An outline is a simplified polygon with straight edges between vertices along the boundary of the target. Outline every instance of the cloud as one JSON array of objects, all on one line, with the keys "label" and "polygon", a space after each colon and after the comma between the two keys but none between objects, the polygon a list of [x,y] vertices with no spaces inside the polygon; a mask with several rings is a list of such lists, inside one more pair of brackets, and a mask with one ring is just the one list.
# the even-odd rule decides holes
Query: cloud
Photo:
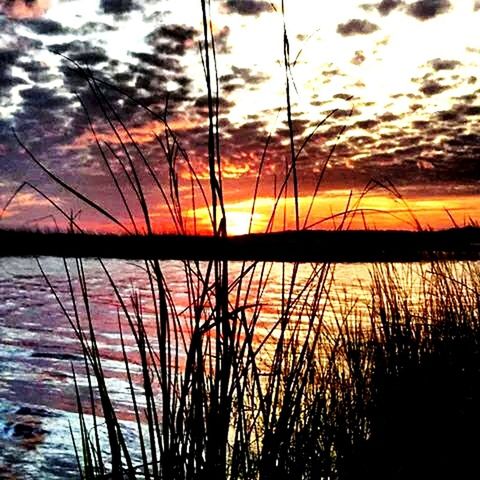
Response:
[{"label": "cloud", "polygon": [[379,28],[378,26],[372,23],[367,20],[356,19],[352,19],[347,22],[342,24],[339,24],[336,32],[344,36],[350,36],[360,34],[364,35],[366,34],[370,34],[378,30]]},{"label": "cloud", "polygon": [[141,52],[140,53],[132,52],[131,51],[130,55],[138,60],[138,65],[150,68],[158,68],[165,71],[180,72],[182,69],[178,60],[170,56],[166,56],[160,55]]},{"label": "cloud", "polygon": [[258,15],[264,12],[271,11],[272,7],[270,3],[266,1],[258,0],[227,0],[225,4],[226,11],[229,13],[237,13],[241,15]]},{"label": "cloud", "polygon": [[355,127],[366,130],[371,130],[378,126],[380,122],[378,120],[370,119],[368,120],[358,121],[355,125]]},{"label": "cloud", "polygon": [[[202,95],[204,96],[198,97],[195,101],[194,106],[200,110],[205,111],[207,111],[208,107],[208,99],[207,95]],[[234,104],[223,97],[219,97],[218,100],[218,104],[221,109],[224,110],[231,108]],[[215,105],[215,97],[213,101]]]},{"label": "cloud", "polygon": [[229,43],[230,29],[226,24],[223,28],[215,32],[214,33],[214,37],[215,47],[218,53],[227,54],[231,52],[231,49]]},{"label": "cloud", "polygon": [[15,63],[20,53],[17,50],[9,49],[7,50],[0,50],[0,92],[5,93],[1,91],[4,89],[8,89],[17,84],[22,83],[22,80],[12,76],[12,67]]},{"label": "cloud", "polygon": [[251,69],[232,66],[232,72],[229,74],[223,75],[220,79],[222,83],[222,87],[224,91],[229,92],[242,87],[246,87],[251,90],[254,89],[269,78],[265,73],[255,72]]},{"label": "cloud", "polygon": [[170,25],[162,25],[154,30],[146,36],[146,40],[149,45],[153,46],[157,53],[168,55],[184,55],[186,50],[194,45],[194,39],[198,32],[191,27],[177,24]]},{"label": "cloud", "polygon": [[18,50],[8,49],[10,50],[0,50],[0,69],[3,68],[8,68],[15,64],[16,61],[19,56],[19,54]]},{"label": "cloud", "polygon": [[443,14],[449,11],[451,7],[450,0],[419,0],[408,6],[407,13],[416,18],[423,21],[433,18],[438,15]]},{"label": "cloud", "polygon": [[37,61],[30,57],[22,58],[22,61],[17,63],[17,66],[23,69],[28,76],[30,81],[36,84],[47,83],[52,81],[57,78],[50,68],[47,64],[43,62]]},{"label": "cloud", "polygon": [[121,14],[130,12],[134,7],[132,0],[101,0],[100,4],[102,9],[104,13],[109,14]]},{"label": "cloud", "polygon": [[377,9],[381,15],[385,16],[389,14],[400,6],[403,5],[403,1],[399,0],[383,0],[377,5]]},{"label": "cloud", "polygon": [[421,86],[420,90],[424,95],[429,96],[435,95],[441,93],[449,88],[449,87],[442,85],[436,81],[434,80],[430,80],[428,81],[427,81]]},{"label": "cloud", "polygon": [[469,119],[465,117],[480,116],[480,106],[476,105],[471,105],[469,101],[468,103],[458,104],[453,107],[449,110],[441,111],[437,113],[437,117],[440,121],[449,122],[454,122],[457,124],[465,124]]},{"label": "cloud", "polygon": [[[108,62],[109,58],[105,50],[88,42],[77,40],[75,40],[69,43],[58,44],[49,46],[50,50],[56,53],[60,53],[64,55],[68,58],[78,63],[82,66],[92,66],[101,63]],[[73,68],[73,64],[69,65]]]},{"label": "cloud", "polygon": [[23,23],[36,33],[42,35],[58,35],[67,33],[67,31],[61,24],[57,22],[52,20],[39,18],[29,19],[24,21]]},{"label": "cloud", "polygon": [[117,28],[108,24],[99,22],[86,22],[74,32],[80,36],[89,35],[94,33],[99,34],[106,32],[115,31]]},{"label": "cloud", "polygon": [[441,111],[437,113],[437,117],[439,121],[446,122],[458,122],[461,118],[459,114],[459,113],[454,110],[448,110],[446,111]]},{"label": "cloud", "polygon": [[44,15],[49,8],[52,0],[0,0],[0,14],[2,13],[11,18],[21,19],[34,18]]},{"label": "cloud", "polygon": [[66,97],[57,95],[54,90],[35,86],[30,88],[21,90],[20,95],[24,101],[24,106],[31,106],[38,109],[48,108],[49,109],[62,109],[68,105],[71,101]]},{"label": "cloud", "polygon": [[453,70],[457,67],[461,65],[461,62],[460,62],[456,60],[443,60],[438,58],[429,62],[432,67],[435,71],[448,70]]}]

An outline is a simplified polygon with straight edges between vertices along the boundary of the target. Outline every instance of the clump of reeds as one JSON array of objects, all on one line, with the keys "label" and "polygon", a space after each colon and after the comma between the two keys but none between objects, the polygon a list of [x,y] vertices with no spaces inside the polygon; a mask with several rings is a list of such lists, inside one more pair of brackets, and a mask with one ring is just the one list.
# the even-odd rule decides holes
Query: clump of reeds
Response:
[{"label": "clump of reeds", "polygon": [[[144,272],[149,291],[145,298],[133,291],[131,298],[124,298],[104,263],[99,260],[119,306],[118,316],[119,338],[138,441],[133,447],[128,443],[110,390],[89,297],[89,288],[82,261],[77,260],[73,269],[65,262],[65,269],[71,292],[71,308],[57,298],[81,345],[85,361],[82,378],[75,376],[81,428],[81,445],[76,445],[80,469],[84,478],[239,478],[269,478],[273,472],[286,472],[296,468],[296,444],[290,442],[303,427],[304,398],[312,394],[317,352],[322,328],[323,296],[328,277],[328,265],[317,266],[304,284],[298,285],[298,265],[282,267],[282,304],[279,308],[279,318],[266,332],[263,339],[258,336],[257,325],[262,319],[271,266],[254,262],[242,265],[239,273],[232,277],[228,260],[213,260],[204,264],[183,261],[185,288],[188,294],[188,308],[180,312],[159,260],[144,261]],[[77,71],[88,83],[107,124],[121,146],[120,153],[107,143],[101,143],[86,108],[86,114],[101,157],[114,183],[131,225],[127,226],[106,209],[64,182],[46,168],[20,140],[33,161],[66,190],[128,233],[153,233],[150,208],[141,175],[149,175],[170,212],[178,232],[185,232],[176,166],[180,157],[192,174],[192,180],[211,212],[212,234],[221,238],[228,233],[223,196],[221,159],[219,145],[218,85],[214,42],[206,2],[202,1],[204,36],[202,54],[208,95],[208,148],[209,190],[205,189],[197,177],[187,154],[166,121],[166,114],[159,118],[165,125],[164,135],[156,137],[165,154],[169,179],[167,187],[103,92],[111,87],[77,64]],[[300,153],[292,143],[290,165],[274,205],[285,195],[288,183],[293,181],[296,201],[296,225],[299,229],[297,158]],[[289,93],[288,48],[285,48],[288,120],[291,127],[291,111]],[[72,231],[81,231],[81,226],[58,205],[53,204],[69,222]],[[114,171],[121,171],[128,189],[127,195]],[[147,323],[143,312],[146,307],[154,311]],[[133,213],[136,209],[143,213],[141,222]],[[131,206],[129,193],[133,195],[135,205]]]},{"label": "clump of reeds", "polygon": [[472,471],[478,474],[480,466],[475,453],[479,443],[475,440],[480,424],[480,412],[477,406],[480,399],[480,323],[478,269],[472,264],[450,264],[435,262],[430,265],[423,289],[417,300],[417,305],[411,305],[411,298],[414,293],[402,284],[406,280],[397,275],[391,266],[375,273],[373,287],[375,296],[371,318],[371,327],[352,333],[347,323],[339,333],[345,343],[343,354],[348,368],[347,385],[342,387],[346,399],[341,400],[335,434],[346,439],[338,444],[336,453],[338,478],[399,478],[468,478]]}]

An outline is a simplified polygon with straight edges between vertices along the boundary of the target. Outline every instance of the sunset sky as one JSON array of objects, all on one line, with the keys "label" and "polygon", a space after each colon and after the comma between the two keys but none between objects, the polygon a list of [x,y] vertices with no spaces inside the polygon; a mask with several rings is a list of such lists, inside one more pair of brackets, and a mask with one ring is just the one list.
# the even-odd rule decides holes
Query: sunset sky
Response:
[{"label": "sunset sky", "polygon": [[[310,0],[286,0],[284,19],[280,1],[242,0],[211,0],[211,12],[220,87],[220,141],[228,229],[231,234],[247,233],[254,189],[265,142],[270,134],[252,225],[255,232],[267,228],[289,159],[283,52],[283,18],[290,43],[292,116],[297,149],[314,132],[297,160],[302,226],[337,228],[342,222],[341,212],[354,206],[363,209],[345,223],[352,228],[415,228],[414,215],[424,227],[438,228],[480,220],[480,53],[480,0],[403,0],[321,2]],[[0,209],[23,182],[29,182],[68,211],[80,212],[82,226],[99,232],[114,230],[113,225],[57,186],[25,154],[14,139],[11,128],[45,166],[131,227],[120,197],[97,148],[84,111],[76,95],[84,101],[100,141],[124,191],[133,206],[135,197],[111,150],[122,160],[122,144],[110,129],[87,83],[66,57],[90,69],[97,78],[113,84],[161,115],[168,95],[167,120],[203,184],[208,189],[206,87],[199,46],[202,39],[201,0],[0,0]],[[165,136],[163,123],[110,87],[103,91],[168,189],[168,165],[155,135]],[[3,215],[0,225],[33,228],[62,224],[61,215],[34,189],[23,188]],[[207,232],[209,212],[194,184],[194,203],[188,165],[180,156],[176,164],[186,230],[192,232],[195,215],[197,231]],[[156,231],[175,231],[163,198],[148,172],[141,173]],[[293,227],[292,183],[277,206],[273,228]],[[310,209],[315,185],[334,144],[336,148],[330,159],[317,196]],[[126,134],[121,135],[140,170],[142,162]],[[360,194],[368,184],[377,186],[358,202]],[[139,208],[132,206],[133,216],[140,215]]]}]

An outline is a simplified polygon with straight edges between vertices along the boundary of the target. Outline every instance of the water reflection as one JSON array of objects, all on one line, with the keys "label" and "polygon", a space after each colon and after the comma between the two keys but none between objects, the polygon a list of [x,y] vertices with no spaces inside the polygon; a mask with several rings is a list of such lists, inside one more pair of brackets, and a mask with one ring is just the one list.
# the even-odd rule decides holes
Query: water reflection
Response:
[{"label": "water reflection", "polygon": [[[70,419],[75,426],[75,391],[72,374],[72,365],[77,372],[80,391],[85,392],[88,383],[82,373],[84,367],[81,347],[57,300],[61,301],[66,313],[74,318],[75,308],[85,320],[87,313],[81,298],[81,285],[75,275],[77,266],[72,259],[66,264],[73,277],[73,290],[78,303],[73,303],[64,264],[61,259],[41,258],[41,265],[55,291],[54,295],[45,281],[35,260],[24,258],[6,258],[0,261],[0,478],[38,478],[39,472],[46,478],[75,478],[75,464],[68,425]],[[332,266],[309,264],[245,264],[232,262],[229,267],[231,310],[243,308],[248,320],[255,323],[256,342],[267,351],[276,338],[274,326],[285,313],[286,304],[292,308],[288,314],[307,325],[309,321],[322,321],[334,327],[348,318],[364,318],[368,323],[372,307],[372,280],[382,282],[381,272],[372,273],[372,266],[365,264],[339,264]],[[146,274],[144,264],[113,260],[105,261],[104,265],[118,291],[117,295],[101,264],[93,259],[83,262],[87,284],[89,307],[99,348],[104,359],[103,367],[120,419],[133,420],[129,386],[126,378],[119,332],[120,322],[135,384],[141,386],[140,361],[119,296],[130,306],[131,300],[140,302],[146,332],[152,339],[153,349],[157,344],[155,320],[156,307],[151,300],[152,287]],[[178,329],[171,332],[180,338],[178,356],[181,365],[199,299],[203,298],[205,308],[201,319],[208,327],[209,297],[202,297],[201,290],[208,267],[206,263],[162,262],[163,274],[173,302],[168,306],[178,319]],[[403,301],[420,311],[425,307],[421,302],[435,276],[430,264],[391,264],[389,282],[396,277],[404,289]],[[457,263],[452,273],[461,283],[470,281],[469,271],[461,263]],[[381,288],[397,288],[394,281]]]}]

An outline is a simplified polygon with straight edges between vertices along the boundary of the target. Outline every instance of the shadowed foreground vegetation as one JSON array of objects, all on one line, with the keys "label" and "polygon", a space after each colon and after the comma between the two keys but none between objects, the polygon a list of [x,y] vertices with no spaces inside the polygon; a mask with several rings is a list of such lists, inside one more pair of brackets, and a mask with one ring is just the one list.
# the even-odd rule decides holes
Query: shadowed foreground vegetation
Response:
[{"label": "shadowed foreground vegetation", "polygon": [[334,408],[333,442],[336,446],[337,473],[334,478],[404,479],[411,478],[473,478],[480,473],[477,433],[480,427],[480,309],[478,285],[472,285],[470,280],[478,281],[478,270],[468,267],[468,275],[461,278],[447,265],[433,264],[432,269],[436,277],[435,283],[420,296],[420,307],[416,309],[407,306],[412,292],[404,291],[390,268],[375,276],[374,289],[379,302],[373,305],[372,330],[348,332],[349,326],[343,331],[344,353],[349,373],[340,389],[338,406]]}]

